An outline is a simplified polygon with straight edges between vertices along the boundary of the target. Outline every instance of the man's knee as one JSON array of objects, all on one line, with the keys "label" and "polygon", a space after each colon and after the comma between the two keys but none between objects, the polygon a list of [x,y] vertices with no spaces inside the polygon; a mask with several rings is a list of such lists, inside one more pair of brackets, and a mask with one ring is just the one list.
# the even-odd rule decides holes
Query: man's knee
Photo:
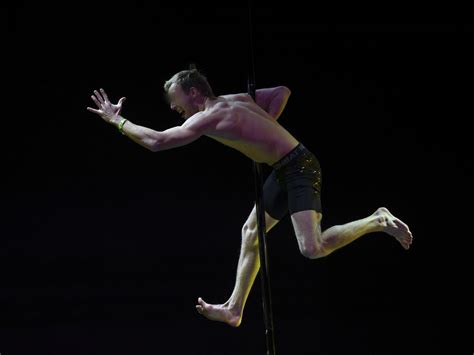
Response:
[{"label": "man's knee", "polygon": [[301,246],[300,247],[300,251],[302,255],[310,259],[315,259],[323,257],[327,255],[328,254],[320,245],[316,244],[306,244]]},{"label": "man's knee", "polygon": [[245,247],[254,247],[258,245],[258,233],[256,228],[251,228],[248,224],[244,224],[242,228],[242,241]]}]

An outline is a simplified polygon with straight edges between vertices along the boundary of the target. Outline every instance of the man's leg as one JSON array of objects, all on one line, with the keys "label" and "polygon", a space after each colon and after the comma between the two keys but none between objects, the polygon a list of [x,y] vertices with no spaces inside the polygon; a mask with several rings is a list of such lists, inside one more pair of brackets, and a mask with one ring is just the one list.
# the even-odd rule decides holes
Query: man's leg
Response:
[{"label": "man's leg", "polygon": [[[236,280],[233,292],[229,299],[223,304],[214,305],[206,303],[202,298],[198,298],[199,304],[195,306],[199,313],[211,320],[221,321],[235,327],[239,326],[242,320],[243,311],[248,296],[260,267],[257,220],[256,209],[255,204],[251,212],[242,229],[242,241],[240,255],[238,263]],[[266,233],[280,221],[273,218],[265,211],[265,215]]]},{"label": "man's leg", "polygon": [[302,211],[291,214],[292,221],[295,231],[301,253],[305,256],[312,259],[323,257],[359,238],[364,235],[374,232],[384,232],[392,236],[406,249],[410,247],[413,238],[408,226],[399,219],[392,215],[387,208],[381,207],[376,210],[373,214],[365,218],[341,225],[337,225],[330,228],[321,233],[320,221],[323,215],[313,210]]}]

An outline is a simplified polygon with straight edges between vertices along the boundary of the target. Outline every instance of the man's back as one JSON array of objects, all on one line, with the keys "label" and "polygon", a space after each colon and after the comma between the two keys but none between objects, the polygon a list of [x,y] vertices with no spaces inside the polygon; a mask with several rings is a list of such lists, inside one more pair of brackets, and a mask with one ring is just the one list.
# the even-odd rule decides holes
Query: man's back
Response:
[{"label": "man's back", "polygon": [[214,100],[212,106],[203,111],[202,119],[207,119],[211,116],[213,124],[209,126],[206,131],[205,135],[210,137],[241,152],[253,160],[257,162],[265,163],[271,165],[277,161],[298,144],[297,140],[271,116],[255,103],[251,96],[247,94],[231,94],[229,95],[223,95]]}]

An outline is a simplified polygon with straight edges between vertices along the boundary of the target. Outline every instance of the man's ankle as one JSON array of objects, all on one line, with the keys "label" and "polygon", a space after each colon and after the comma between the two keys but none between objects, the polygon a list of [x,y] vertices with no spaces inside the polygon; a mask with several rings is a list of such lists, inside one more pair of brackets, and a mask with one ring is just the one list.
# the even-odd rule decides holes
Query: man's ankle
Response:
[{"label": "man's ankle", "polygon": [[239,304],[232,301],[230,301],[228,305],[228,308],[232,313],[236,315],[240,315],[242,311],[242,306]]}]

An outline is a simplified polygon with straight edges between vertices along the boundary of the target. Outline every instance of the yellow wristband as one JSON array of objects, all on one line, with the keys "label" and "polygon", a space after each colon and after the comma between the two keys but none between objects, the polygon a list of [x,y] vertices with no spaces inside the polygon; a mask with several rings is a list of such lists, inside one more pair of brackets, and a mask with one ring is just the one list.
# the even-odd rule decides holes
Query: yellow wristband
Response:
[{"label": "yellow wristband", "polygon": [[128,120],[124,118],[123,118],[119,124],[118,129],[120,132],[121,133],[124,135],[126,134],[123,131],[123,127],[124,123]]}]

